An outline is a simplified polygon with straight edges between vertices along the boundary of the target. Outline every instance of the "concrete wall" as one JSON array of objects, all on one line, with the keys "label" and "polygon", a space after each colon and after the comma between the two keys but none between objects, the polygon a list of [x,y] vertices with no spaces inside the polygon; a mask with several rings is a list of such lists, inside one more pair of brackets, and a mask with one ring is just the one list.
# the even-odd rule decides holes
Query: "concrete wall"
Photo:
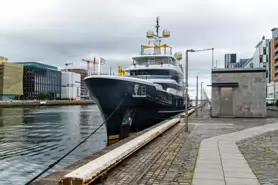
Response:
[{"label": "concrete wall", "polygon": [[[212,83],[238,83],[238,87],[233,87],[233,117],[266,117],[266,73],[261,71],[265,70],[261,68],[255,68],[253,69],[213,69],[212,74]],[[219,117],[220,115],[220,98],[221,96],[220,91],[220,87],[212,87],[212,116]]]}]

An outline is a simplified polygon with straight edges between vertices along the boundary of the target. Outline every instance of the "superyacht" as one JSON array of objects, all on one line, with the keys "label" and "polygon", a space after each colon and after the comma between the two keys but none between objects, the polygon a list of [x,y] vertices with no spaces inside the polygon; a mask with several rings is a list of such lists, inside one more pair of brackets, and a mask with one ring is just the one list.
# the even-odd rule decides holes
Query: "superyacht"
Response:
[{"label": "superyacht", "polygon": [[122,139],[126,137],[131,133],[142,130],[184,111],[185,105],[185,97],[189,98],[184,93],[184,75],[182,67],[179,62],[182,58],[181,53],[176,53],[172,56],[172,47],[161,43],[163,38],[169,38],[170,32],[164,29],[161,36],[159,29],[160,27],[158,17],[156,23],[156,34],[152,31],[147,31],[147,37],[149,40],[149,45],[142,45],[140,55],[133,57],[133,61],[131,65],[118,76],[106,75],[93,75],[85,78],[85,82],[89,90],[91,96],[93,100],[98,106],[106,123],[107,135],[109,140],[114,139]]}]

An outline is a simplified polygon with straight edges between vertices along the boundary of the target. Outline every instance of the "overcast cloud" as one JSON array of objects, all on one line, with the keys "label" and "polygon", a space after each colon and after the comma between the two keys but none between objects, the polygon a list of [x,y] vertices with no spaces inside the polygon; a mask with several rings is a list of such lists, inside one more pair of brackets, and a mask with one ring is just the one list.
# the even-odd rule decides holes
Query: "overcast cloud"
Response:
[{"label": "overcast cloud", "polygon": [[[103,68],[104,72],[108,70],[110,65],[116,73],[116,67],[120,65],[127,68],[131,62],[131,57],[137,55],[140,50],[140,45],[149,43],[144,34],[148,29],[154,29],[156,16],[160,16],[162,30],[166,28],[170,30],[172,35],[169,39],[165,39],[166,43],[172,46],[174,50],[183,52],[188,48],[199,49],[215,47],[215,58],[218,62],[218,67],[223,67],[224,53],[238,53],[238,58],[247,58],[252,56],[255,46],[262,36],[270,37],[272,27],[278,27],[278,0],[253,1],[247,0],[196,0],[192,1],[186,0],[152,0],[135,0],[51,0],[44,1],[32,0],[0,0],[0,56],[6,56],[11,62],[22,61],[36,61],[56,66],[63,67],[65,62],[73,62],[75,67],[85,68],[86,64],[81,62],[82,58],[90,59],[101,56],[109,61]],[[191,96],[195,97],[196,76],[198,73],[200,81],[204,81],[207,86],[210,82],[211,52],[191,53],[189,71],[190,86],[189,91]]]}]

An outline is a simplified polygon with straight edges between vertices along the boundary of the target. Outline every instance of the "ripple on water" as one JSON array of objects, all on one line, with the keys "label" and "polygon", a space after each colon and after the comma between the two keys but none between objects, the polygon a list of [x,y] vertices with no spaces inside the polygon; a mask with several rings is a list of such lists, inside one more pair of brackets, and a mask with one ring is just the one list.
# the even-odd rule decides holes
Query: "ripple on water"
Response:
[{"label": "ripple on water", "polygon": [[[102,120],[97,106],[92,105],[90,106],[76,106],[54,107],[19,108],[0,108],[0,184],[7,185],[13,184],[18,185],[23,184],[46,168],[50,164],[61,157],[100,125]],[[104,126],[100,130],[60,163],[47,173],[53,172],[93,153],[98,151],[106,146],[106,130]]]}]

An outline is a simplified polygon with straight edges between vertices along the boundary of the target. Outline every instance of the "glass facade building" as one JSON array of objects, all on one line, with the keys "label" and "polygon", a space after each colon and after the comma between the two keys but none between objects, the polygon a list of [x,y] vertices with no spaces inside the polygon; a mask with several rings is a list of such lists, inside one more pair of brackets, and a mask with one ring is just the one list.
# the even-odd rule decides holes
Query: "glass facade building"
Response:
[{"label": "glass facade building", "polygon": [[225,59],[224,57],[225,63],[225,68],[233,68],[236,63],[237,58],[236,60],[236,54],[225,54]]},{"label": "glass facade building", "polygon": [[38,97],[40,93],[46,93],[49,95],[49,99],[60,99],[61,97],[61,73],[56,67],[39,63],[35,62],[26,62],[22,63],[24,65],[23,86],[24,92],[23,99],[39,99]]}]

